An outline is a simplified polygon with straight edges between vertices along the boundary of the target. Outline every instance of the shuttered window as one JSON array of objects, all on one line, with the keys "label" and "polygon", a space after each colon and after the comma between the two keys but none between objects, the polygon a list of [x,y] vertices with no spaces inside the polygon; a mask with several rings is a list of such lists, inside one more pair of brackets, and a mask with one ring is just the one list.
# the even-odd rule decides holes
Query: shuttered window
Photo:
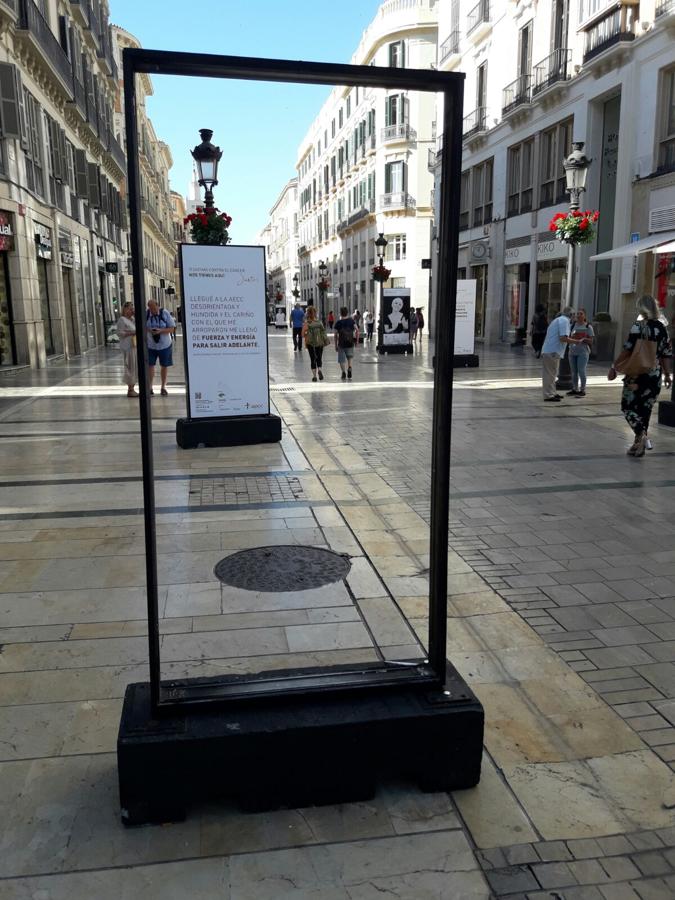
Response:
[{"label": "shuttered window", "polygon": [[15,66],[8,63],[0,63],[0,125],[3,137],[7,138],[20,139],[22,134],[19,100],[19,96],[22,89],[20,76]]}]

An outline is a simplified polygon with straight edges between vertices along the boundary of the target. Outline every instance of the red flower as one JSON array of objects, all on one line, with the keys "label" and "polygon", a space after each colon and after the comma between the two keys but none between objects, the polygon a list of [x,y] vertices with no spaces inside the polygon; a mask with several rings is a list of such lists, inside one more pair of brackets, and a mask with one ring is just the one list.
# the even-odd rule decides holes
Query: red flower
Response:
[{"label": "red flower", "polygon": [[589,226],[589,222],[588,218],[584,216],[579,224],[579,228],[582,230],[586,230]]},{"label": "red flower", "polygon": [[582,212],[578,210],[573,210],[575,211],[572,211],[571,215],[578,218],[583,216],[583,214]]},{"label": "red flower", "polygon": [[203,211],[203,207],[197,206],[196,208],[196,212],[198,213],[202,213]]},{"label": "red flower", "polygon": [[549,226],[549,231],[554,232],[557,230],[557,227],[554,221],[552,221]]},{"label": "red flower", "polygon": [[183,219],[183,224],[186,225],[188,224],[189,220],[188,216]]},{"label": "red flower", "polygon": [[200,220],[202,225],[205,226],[207,225],[207,219],[206,215],[202,213],[199,217]]},{"label": "red flower", "polygon": [[553,216],[553,220],[554,222],[559,220],[562,219],[566,218],[566,214],[562,212],[558,212]]},{"label": "red flower", "polygon": [[596,210],[593,214],[592,219],[593,217],[593,222],[597,222],[599,217],[599,212],[597,211]]}]

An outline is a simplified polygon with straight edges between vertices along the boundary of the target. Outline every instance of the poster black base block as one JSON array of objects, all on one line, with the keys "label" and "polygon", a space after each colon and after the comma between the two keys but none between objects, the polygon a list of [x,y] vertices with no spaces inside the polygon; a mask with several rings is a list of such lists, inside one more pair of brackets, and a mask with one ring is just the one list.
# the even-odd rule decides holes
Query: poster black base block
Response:
[{"label": "poster black base block", "polygon": [[479,358],[477,354],[457,354],[453,356],[453,368],[460,368],[465,367],[472,368],[479,367]]},{"label": "poster black base block", "polygon": [[446,688],[451,694],[413,686],[316,696],[285,696],[239,705],[233,709],[151,719],[148,684],[134,684],[127,686],[117,744],[118,771],[122,820],[126,826],[184,820],[191,803],[225,797],[250,811],[356,801],[372,798],[378,781],[393,778],[413,780],[422,791],[447,791],[475,786],[480,779],[484,718],[481,704],[451,666]]},{"label": "poster black base block", "polygon": [[377,350],[380,355],[387,354],[413,354],[413,343],[405,345],[378,345]]},{"label": "poster black base block", "polygon": [[660,401],[658,405],[658,424],[675,427],[675,402],[671,401]]},{"label": "poster black base block", "polygon": [[208,447],[220,447],[280,442],[281,438],[281,418],[275,415],[257,415],[236,417],[195,419],[191,418],[178,419],[176,423],[176,439],[178,446],[184,449],[194,449],[201,445]]}]

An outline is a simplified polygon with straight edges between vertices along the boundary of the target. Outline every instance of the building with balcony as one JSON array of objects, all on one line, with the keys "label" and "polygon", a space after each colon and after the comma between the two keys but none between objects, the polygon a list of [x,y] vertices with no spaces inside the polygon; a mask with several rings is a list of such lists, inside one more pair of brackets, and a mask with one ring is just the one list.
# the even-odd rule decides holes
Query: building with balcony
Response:
[{"label": "building with balcony", "polygon": [[[175,271],[176,253],[176,244],[174,236],[174,203],[169,181],[169,172],[173,164],[171,152],[167,144],[158,138],[147,112],[146,99],[154,93],[150,77],[145,73],[138,76],[137,97],[137,123],[139,150],[139,164],[143,242],[143,262],[146,300],[154,299],[163,307],[175,310],[175,299],[177,287]],[[112,31],[114,57],[121,71],[122,53],[125,47],[138,48],[140,44],[136,37],[114,24]],[[124,135],[124,106],[123,85],[119,82],[115,118],[120,133]]]},{"label": "building with balcony", "polygon": [[114,125],[114,108],[118,79],[105,0],[83,0],[67,3],[56,0],[1,0],[0,5],[0,89],[1,123],[0,154],[0,368],[21,365],[41,367],[58,356],[74,356],[104,343],[123,297],[124,285],[118,278],[126,260],[126,209],[121,195],[126,161]]},{"label": "building with balcony", "polygon": [[[410,287],[412,304],[427,307],[429,287],[428,272],[421,269],[421,260],[429,256],[432,178],[427,168],[427,150],[433,140],[434,96],[417,92],[335,87],[323,105],[300,145],[297,164],[298,186],[298,259],[302,304],[314,303],[325,317],[330,308],[336,313],[343,304],[351,310],[377,309],[379,290],[371,275],[376,260],[374,242],[380,231],[387,237],[386,266],[392,271],[387,287]],[[388,0],[382,4],[351,59],[351,64],[429,69],[437,59],[437,0]],[[323,292],[318,287],[320,263],[328,267],[328,289]]]},{"label": "building with balcony", "polygon": [[266,266],[270,288],[269,292],[277,307],[282,303],[286,306],[286,319],[295,302],[293,277],[298,271],[297,253],[298,249],[298,179],[294,176],[284,187],[270,212],[268,228],[264,233],[264,245],[266,249]]},{"label": "building with balcony", "polygon": [[175,250],[173,277],[171,287],[175,290],[174,294],[169,293],[167,306],[173,314],[182,304],[182,299],[180,272],[179,250],[180,244],[188,242],[188,235],[184,220],[187,214],[185,198],[178,192],[171,190],[170,194],[174,244]]},{"label": "building with balcony", "polygon": [[[675,231],[675,58],[673,50],[675,3],[592,0],[550,0],[537,4],[500,0],[438,0],[439,70],[466,72],[463,169],[461,183],[459,276],[477,281],[476,336],[479,341],[518,343],[538,304],[543,304],[551,318],[560,309],[567,283],[567,247],[553,239],[548,227],[553,213],[570,209],[562,162],[574,141],[585,141],[585,152],[592,160],[582,207],[600,209],[596,242],[577,250],[574,303],[592,313],[609,312],[619,341],[633,315],[635,295],[646,290],[659,297],[669,318],[675,310],[675,255],[642,254],[621,255],[631,240],[657,242]],[[438,178],[439,145],[429,155],[429,166]],[[594,261],[590,257],[618,249],[619,253]],[[437,254],[432,252],[432,282]]]}]

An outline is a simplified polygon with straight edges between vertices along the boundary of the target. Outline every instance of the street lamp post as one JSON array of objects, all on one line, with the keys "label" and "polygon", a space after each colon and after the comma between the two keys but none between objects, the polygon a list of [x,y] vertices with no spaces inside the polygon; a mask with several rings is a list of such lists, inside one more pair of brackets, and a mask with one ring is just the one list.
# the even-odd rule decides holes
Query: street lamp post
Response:
[{"label": "street lamp post", "polygon": [[[591,161],[583,152],[584,142],[573,142],[573,150],[563,163],[566,179],[566,189],[570,196],[570,212],[578,210],[580,205],[580,196],[586,189],[586,182],[588,170]],[[565,306],[569,307],[573,306],[575,267],[575,242],[570,242],[568,246],[568,258],[565,302]],[[562,358],[556,383],[556,390],[572,390],[572,379],[567,350]]]},{"label": "street lamp post", "polygon": [[[381,351],[383,344],[383,327],[382,318],[383,300],[384,280],[379,280],[379,289],[378,308],[376,311],[376,319],[378,338],[378,351]],[[378,257],[378,265],[381,269],[384,265],[384,260],[386,248],[388,242],[381,231],[375,241],[376,252]]]},{"label": "street lamp post", "polygon": [[222,155],[221,149],[210,142],[214,131],[208,129],[200,129],[201,144],[198,145],[190,152],[196,163],[198,171],[198,182],[205,190],[205,212],[215,208],[212,189],[218,182],[217,177],[218,165]]},{"label": "street lamp post", "polygon": [[327,284],[327,277],[328,269],[324,261],[320,259],[318,268],[319,274],[319,284],[318,282],[320,303],[319,316],[320,320],[324,322],[325,312],[325,299]]}]

